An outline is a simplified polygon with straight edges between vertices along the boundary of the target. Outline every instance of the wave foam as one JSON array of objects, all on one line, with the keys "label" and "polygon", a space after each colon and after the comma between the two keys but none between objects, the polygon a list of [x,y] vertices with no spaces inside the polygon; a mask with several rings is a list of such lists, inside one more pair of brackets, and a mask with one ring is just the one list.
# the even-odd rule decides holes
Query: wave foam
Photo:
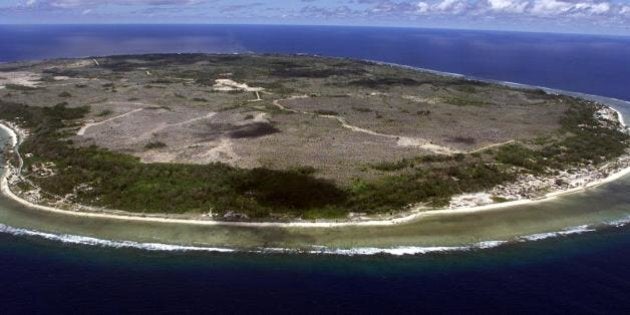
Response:
[{"label": "wave foam", "polygon": [[337,249],[324,247],[320,247],[319,249],[308,251],[311,254],[328,254],[352,256],[359,255],[370,255],[385,254],[397,256],[410,255],[417,255],[435,253],[441,253],[459,251],[468,251],[478,249],[487,249],[497,247],[509,242],[507,241],[486,241],[467,246],[431,246],[427,247],[415,246],[402,246],[390,248],[363,247],[346,249]]},{"label": "wave foam", "polygon": [[[328,255],[358,256],[365,255],[390,255],[394,256],[415,255],[489,249],[512,243],[542,240],[546,239],[597,231],[593,225],[583,225],[569,228],[556,232],[539,233],[518,237],[509,241],[484,241],[465,246],[400,246],[387,248],[371,247],[339,248],[334,248],[323,246],[312,246],[306,249],[276,248],[239,249],[227,248],[192,246],[163,244],[159,243],[146,243],[131,241],[115,241],[83,236],[42,232],[8,226],[0,223],[0,232],[19,236],[36,237],[69,244],[118,248],[129,248],[153,251],[209,252],[222,253],[245,252],[267,254],[305,254]],[[630,216],[622,219],[606,222],[598,226],[621,227],[630,224]]]},{"label": "wave foam", "polygon": [[630,216],[628,216],[628,217],[612,221],[607,222],[606,224],[610,226],[617,227],[622,227],[627,225],[630,224]]},{"label": "wave foam", "polygon": [[0,233],[5,233],[20,236],[27,236],[38,237],[54,241],[71,244],[119,248],[135,248],[153,251],[197,251],[220,252],[233,252],[233,249],[221,248],[201,247],[163,244],[157,243],[145,243],[130,241],[117,241],[107,240],[83,236],[64,234],[56,234],[11,227],[0,223]]},{"label": "wave foam", "polygon": [[[156,243],[146,243],[130,241],[117,241],[107,240],[90,237],[66,234],[58,234],[36,231],[8,226],[0,223],[0,232],[17,236],[37,237],[49,240],[68,244],[94,246],[117,248],[132,248],[153,251],[195,251],[229,253],[240,251],[236,249],[224,248],[173,245]],[[387,254],[396,256],[425,254],[443,252],[462,251],[476,249],[484,249],[499,246],[508,242],[504,241],[491,241],[487,242],[482,242],[469,246],[439,246],[431,247],[409,246],[403,246],[388,248],[366,247],[361,247],[345,249],[339,248],[331,248],[323,246],[313,246],[309,249],[269,248],[262,248],[242,251],[247,252],[268,254],[275,253],[295,253],[318,254],[343,255],[347,256]]]},{"label": "wave foam", "polygon": [[540,233],[524,236],[517,238],[521,241],[536,241],[545,239],[550,238],[570,235],[575,234],[580,234],[588,232],[593,232],[597,230],[587,225],[580,226],[569,228],[561,231],[555,232]]}]

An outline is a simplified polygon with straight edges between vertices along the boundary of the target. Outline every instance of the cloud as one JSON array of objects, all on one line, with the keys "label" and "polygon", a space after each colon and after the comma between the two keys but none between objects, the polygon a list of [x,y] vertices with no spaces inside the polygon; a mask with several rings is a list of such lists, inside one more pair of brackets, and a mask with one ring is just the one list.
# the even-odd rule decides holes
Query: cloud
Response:
[{"label": "cloud", "polygon": [[307,6],[301,9],[300,14],[304,16],[319,18],[327,18],[325,19],[336,18],[361,17],[365,15],[364,12],[352,9],[348,6],[344,5],[332,8],[326,8],[314,6]]},{"label": "cloud", "polygon": [[353,0],[349,1],[370,6],[365,10],[376,17],[380,14],[398,15],[400,17],[419,15],[429,16],[464,15],[477,17],[496,18],[503,16],[530,18],[565,17],[570,18],[596,16],[630,15],[630,6],[617,4],[613,2],[598,0],[479,0],[431,0],[409,1],[377,0]]},{"label": "cloud", "polygon": [[265,4],[261,2],[254,2],[256,3],[236,4],[230,5],[222,7],[219,11],[223,13],[230,12],[234,12],[251,9],[251,8],[263,6]]},{"label": "cloud", "polygon": [[540,15],[549,15],[560,14],[565,13],[569,11],[573,5],[569,2],[554,0],[538,0],[534,2],[533,6],[530,11],[531,14]]},{"label": "cloud", "polygon": [[[530,30],[568,30],[572,31],[596,29],[615,29],[625,33],[630,33],[630,3],[613,0],[414,0],[346,0],[345,4],[350,4],[350,9],[358,11],[353,18],[371,22],[375,21],[379,23],[403,23],[444,27],[451,25],[462,25],[466,27],[488,27],[492,28],[505,27],[509,29],[522,28]],[[309,19],[308,13],[318,11],[311,3],[309,11],[302,12],[303,18]],[[327,6],[319,9],[320,11],[335,12],[334,7]],[[325,6],[323,1],[314,3]],[[332,19],[335,14],[328,14]]]},{"label": "cloud", "polygon": [[435,11],[458,13],[462,12],[466,7],[467,3],[463,1],[459,0],[442,0],[442,1],[435,4],[434,7]]},{"label": "cloud", "polygon": [[601,14],[606,13],[611,9],[611,5],[609,3],[603,2],[601,3],[579,3],[575,5],[575,10],[578,11],[585,11],[594,14]]},{"label": "cloud", "polygon": [[536,0],[531,8],[530,13],[536,15],[565,15],[569,16],[584,15],[599,15],[609,13],[613,5],[607,2],[593,2],[589,1],[583,2],[574,2],[554,0]]},{"label": "cloud", "polygon": [[467,9],[469,6],[467,0],[442,0],[435,2],[422,1],[418,2],[401,2],[383,1],[376,6],[377,10],[375,12],[406,13],[411,14],[438,13],[452,13],[457,14]]},{"label": "cloud", "polygon": [[529,2],[525,1],[501,0],[488,0],[487,3],[491,11],[503,12],[516,13],[523,13],[529,4]]},{"label": "cloud", "polygon": [[425,13],[429,12],[430,8],[430,5],[428,3],[424,2],[419,2],[417,5],[417,12],[421,13]]},{"label": "cloud", "polygon": [[20,5],[0,6],[0,17],[19,21],[21,16],[30,16],[34,21],[46,16],[51,20],[65,18],[64,22],[82,16],[88,16],[82,20],[97,19],[115,22],[119,20],[133,21],[137,19],[167,21],[207,22],[214,21],[278,23],[285,23],[332,24],[354,24],[449,27],[473,27],[488,25],[494,28],[519,25],[528,30],[535,29],[548,30],[550,25],[573,26],[577,29],[586,29],[592,26],[601,27],[615,26],[630,34],[630,0],[335,0],[176,0],[19,0]]},{"label": "cloud", "polygon": [[76,8],[95,7],[109,5],[116,5],[129,6],[136,5],[157,6],[180,5],[190,5],[202,3],[200,0],[112,0],[108,1],[94,0],[26,0],[23,6],[32,8],[36,7],[68,9]]}]

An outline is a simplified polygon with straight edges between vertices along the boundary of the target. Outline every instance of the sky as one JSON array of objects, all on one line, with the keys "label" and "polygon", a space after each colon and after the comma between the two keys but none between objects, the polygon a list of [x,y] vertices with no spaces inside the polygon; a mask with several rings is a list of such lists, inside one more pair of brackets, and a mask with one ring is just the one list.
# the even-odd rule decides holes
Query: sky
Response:
[{"label": "sky", "polygon": [[58,24],[139,23],[162,24],[188,23],[209,24],[270,24],[380,26],[438,28],[510,30],[522,31],[588,33],[630,35],[630,0],[412,0],[257,0],[113,0],[109,1],[93,0],[0,0],[0,24]]}]

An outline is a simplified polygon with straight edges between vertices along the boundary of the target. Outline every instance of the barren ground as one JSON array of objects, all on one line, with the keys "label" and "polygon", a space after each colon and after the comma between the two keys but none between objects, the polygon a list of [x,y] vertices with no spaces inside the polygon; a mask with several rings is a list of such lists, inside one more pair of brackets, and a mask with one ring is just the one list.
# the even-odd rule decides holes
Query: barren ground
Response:
[{"label": "barren ground", "polygon": [[50,106],[61,103],[71,107],[90,105],[91,111],[69,138],[78,146],[94,145],[137,156],[144,162],[183,163],[202,164],[220,162],[243,168],[289,169],[307,166],[316,169],[316,176],[344,182],[357,178],[371,178],[380,174],[367,167],[375,163],[390,162],[426,155],[464,153],[515,140],[525,142],[555,134],[567,107],[560,99],[535,91],[520,90],[369,63],[300,56],[249,56],[141,56],[125,56],[79,60],[62,60],[16,65],[0,65],[0,83],[3,99],[35,106]]}]

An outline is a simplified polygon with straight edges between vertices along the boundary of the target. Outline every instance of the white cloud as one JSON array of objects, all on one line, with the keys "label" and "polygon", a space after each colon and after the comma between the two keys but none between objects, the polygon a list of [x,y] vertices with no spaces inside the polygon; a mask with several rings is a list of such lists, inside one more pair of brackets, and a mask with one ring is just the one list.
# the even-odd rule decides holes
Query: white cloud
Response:
[{"label": "white cloud", "polygon": [[494,18],[507,15],[511,18],[518,16],[525,18],[554,18],[558,17],[569,18],[587,17],[600,15],[607,17],[615,15],[630,15],[630,6],[624,6],[603,0],[480,0],[476,1],[466,0],[423,0],[416,2],[385,0],[358,0],[364,3],[375,5],[367,10],[371,15],[376,16],[380,14],[398,15],[400,17],[418,15],[428,16],[433,15],[437,16],[454,15]]},{"label": "white cloud", "polygon": [[425,13],[429,11],[430,9],[430,5],[428,3],[424,2],[419,2],[417,5],[417,12],[421,13]]},{"label": "white cloud", "polygon": [[591,1],[579,2],[574,2],[554,0],[536,0],[531,8],[530,13],[536,15],[559,15],[563,14],[570,15],[595,15],[604,14],[610,12],[612,7],[611,3],[607,2],[595,2]]},{"label": "white cloud", "polygon": [[439,11],[445,11],[454,13],[458,13],[462,11],[465,7],[466,5],[463,1],[457,0],[442,0],[442,1],[435,4],[434,6],[434,10]]},{"label": "white cloud", "polygon": [[55,1],[50,1],[47,3],[54,7],[64,8],[68,8],[79,7],[85,5],[91,5],[96,4],[92,1],[72,0],[53,0]]},{"label": "white cloud", "polygon": [[[139,12],[158,12],[176,17],[186,12],[202,12],[208,15],[214,12],[224,18],[227,12],[241,20],[246,20],[252,16],[263,17],[268,19],[285,17],[317,22],[321,19],[352,21],[399,22],[403,24],[410,21],[418,21],[429,24],[433,21],[437,21],[441,24],[481,25],[485,23],[490,24],[516,25],[520,23],[535,28],[539,25],[587,25],[579,27],[585,28],[589,25],[600,27],[615,27],[630,30],[630,0],[341,0],[337,1],[309,0],[293,0],[304,4],[280,10],[276,7],[266,7],[264,5],[282,1],[240,0],[18,0],[21,5],[9,7],[5,11],[0,4],[0,14],[8,15],[9,10],[39,14],[49,11],[59,12],[65,10],[70,14],[99,15],[123,12],[131,16]],[[254,4],[260,7],[260,10],[247,10]],[[219,4],[203,6],[203,10],[193,4]],[[116,10],[102,8],[106,6],[117,6]],[[272,12],[265,15],[259,14],[259,12]]]},{"label": "white cloud", "polygon": [[524,12],[529,3],[528,1],[524,1],[502,0],[488,0],[488,4],[491,10],[500,12],[519,13]]},{"label": "white cloud", "polygon": [[26,7],[33,7],[38,6],[65,9],[92,7],[107,5],[148,5],[152,6],[173,5],[188,5],[201,3],[203,1],[197,0],[112,0],[108,1],[94,0],[27,0],[23,2]]},{"label": "white cloud", "polygon": [[533,6],[530,11],[532,14],[539,15],[553,15],[560,14],[570,11],[574,4],[568,2],[553,0],[538,0],[534,2]]},{"label": "white cloud", "polygon": [[466,0],[442,0],[435,2],[431,3],[423,1],[419,2],[415,5],[415,11],[412,13],[418,13],[422,14],[429,13],[447,13],[458,14],[462,12],[466,9],[467,5]]},{"label": "white cloud", "polygon": [[605,2],[600,2],[602,3],[577,3],[575,6],[575,10],[587,12],[593,14],[602,14],[608,12],[610,9],[610,4]]}]

